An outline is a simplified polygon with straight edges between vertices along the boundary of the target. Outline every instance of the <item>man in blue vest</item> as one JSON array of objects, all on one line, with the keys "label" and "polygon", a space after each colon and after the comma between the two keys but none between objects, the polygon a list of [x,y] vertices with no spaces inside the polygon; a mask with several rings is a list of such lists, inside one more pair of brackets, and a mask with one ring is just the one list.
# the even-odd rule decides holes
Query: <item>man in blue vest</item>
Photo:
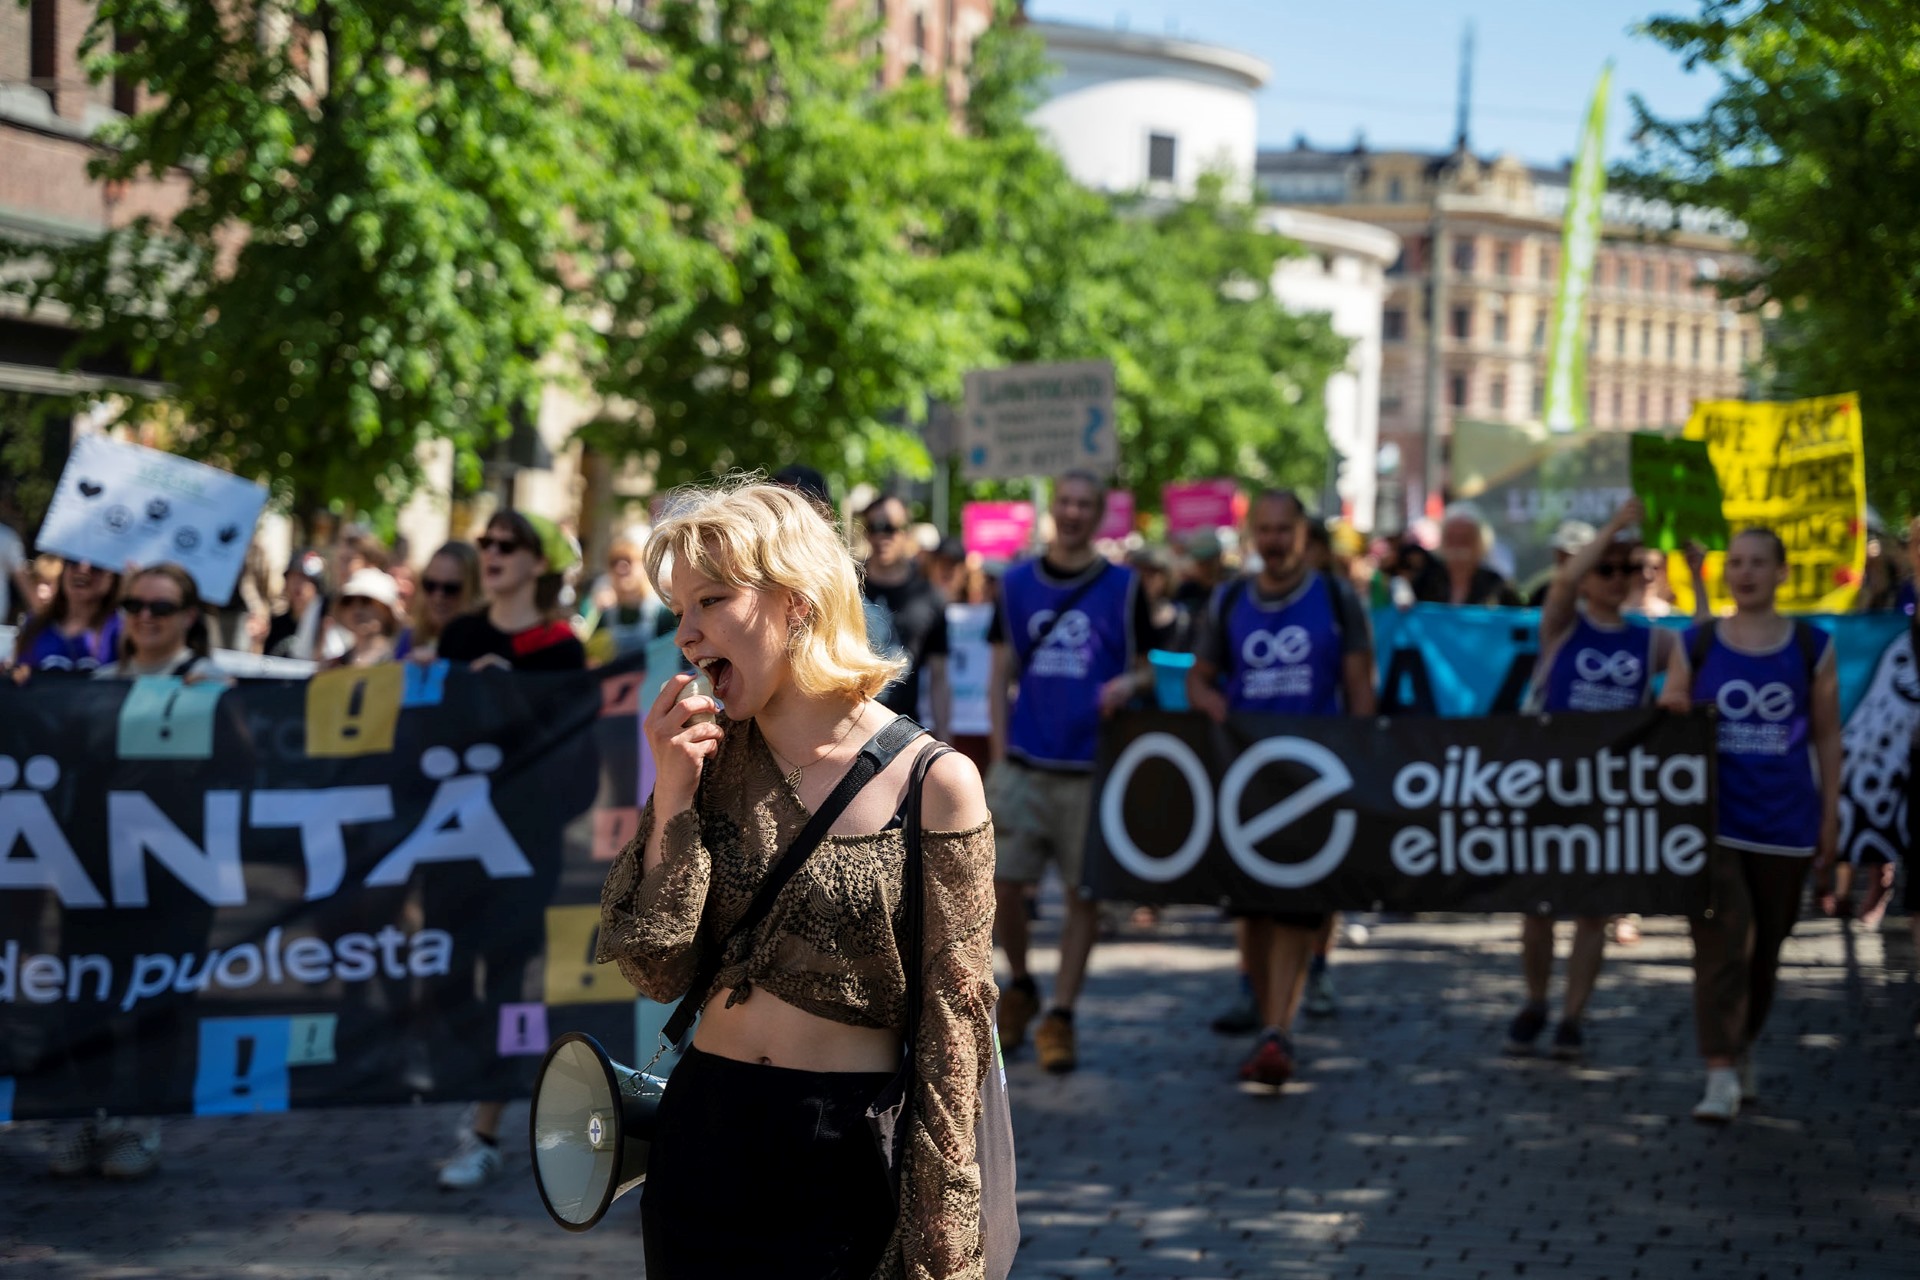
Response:
[{"label": "man in blue vest", "polygon": [[[1374,664],[1369,618],[1349,585],[1336,575],[1313,571],[1307,558],[1309,518],[1300,499],[1290,491],[1270,491],[1257,498],[1249,513],[1251,539],[1261,561],[1257,575],[1223,583],[1198,621],[1196,659],[1187,679],[1192,706],[1222,723],[1232,711],[1301,716],[1375,714]],[[1275,1090],[1293,1076],[1295,1061],[1290,1036],[1316,946],[1331,927],[1332,915],[1322,912],[1263,912],[1243,914],[1239,930],[1242,958],[1265,1028],[1238,1075],[1243,1082]]]},{"label": "man in blue vest", "polygon": [[1050,510],[1055,531],[1041,559],[1016,565],[1004,578],[989,636],[994,654],[989,695],[992,763],[987,784],[997,843],[995,932],[1008,957],[1011,979],[1000,999],[998,1018],[1004,1048],[1016,1048],[1043,1004],[1028,965],[1027,892],[1042,879],[1048,860],[1056,863],[1068,893],[1053,1002],[1034,1034],[1037,1059],[1048,1072],[1070,1072],[1078,1063],[1073,1011],[1099,924],[1097,906],[1082,890],[1083,855],[1092,803],[1092,773],[1102,721],[1150,686],[1152,676],[1140,643],[1151,626],[1151,607],[1132,570],[1103,561],[1092,546],[1107,505],[1105,484],[1091,473],[1072,471],[1057,478]]}]

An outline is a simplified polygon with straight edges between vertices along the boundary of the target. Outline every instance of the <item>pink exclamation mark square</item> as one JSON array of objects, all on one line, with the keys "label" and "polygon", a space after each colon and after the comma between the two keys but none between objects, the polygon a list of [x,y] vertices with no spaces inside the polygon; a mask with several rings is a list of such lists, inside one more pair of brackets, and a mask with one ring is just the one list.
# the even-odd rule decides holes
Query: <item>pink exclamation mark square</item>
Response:
[{"label": "pink exclamation mark square", "polygon": [[511,1003],[500,1006],[498,1034],[498,1056],[536,1056],[544,1053],[549,1041],[546,1005],[538,1003]]}]

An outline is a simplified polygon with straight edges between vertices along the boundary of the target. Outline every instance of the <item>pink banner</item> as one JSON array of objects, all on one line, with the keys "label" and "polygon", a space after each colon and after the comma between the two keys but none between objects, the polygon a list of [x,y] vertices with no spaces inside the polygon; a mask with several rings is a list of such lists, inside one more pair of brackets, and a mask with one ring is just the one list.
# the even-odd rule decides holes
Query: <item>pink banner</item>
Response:
[{"label": "pink banner", "polygon": [[1229,478],[1219,478],[1163,485],[1163,500],[1169,538],[1179,538],[1192,533],[1232,527],[1237,524],[1240,492],[1237,482]]},{"label": "pink banner", "polygon": [[1129,490],[1114,489],[1108,493],[1104,520],[1096,535],[1097,539],[1124,540],[1134,531],[1136,511],[1134,496]]},{"label": "pink banner", "polygon": [[962,538],[966,550],[990,560],[1011,560],[1023,554],[1028,548],[1035,524],[1035,510],[1031,502],[998,501],[994,502],[971,502],[964,505],[962,516]]}]

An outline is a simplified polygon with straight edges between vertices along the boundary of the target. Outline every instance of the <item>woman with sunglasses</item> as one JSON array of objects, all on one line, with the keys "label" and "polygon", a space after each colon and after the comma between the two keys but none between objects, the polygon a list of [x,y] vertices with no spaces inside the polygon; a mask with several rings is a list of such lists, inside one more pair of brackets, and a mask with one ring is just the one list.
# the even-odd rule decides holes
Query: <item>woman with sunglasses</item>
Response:
[{"label": "woman with sunglasses", "polygon": [[463,541],[448,542],[435,552],[419,578],[412,605],[411,625],[401,634],[395,648],[395,658],[428,661],[438,656],[437,648],[440,637],[453,621],[474,608],[481,599],[480,558],[474,547]]},{"label": "woman with sunglasses", "polygon": [[[564,534],[548,520],[507,509],[494,515],[477,541],[487,608],[452,620],[438,639],[438,657],[480,671],[489,669],[550,672],[585,669],[585,648],[558,612],[565,571],[578,560]],[[524,891],[525,912],[494,929],[484,960],[488,1003],[521,999],[520,980],[526,965],[540,953],[542,921],[550,886],[530,881]],[[463,1133],[458,1150],[440,1167],[439,1186],[451,1190],[468,1190],[487,1184],[503,1167],[498,1131],[505,1101],[487,1100],[476,1103],[469,1133]],[[456,898],[461,888],[455,878],[444,877],[425,886],[429,902]],[[559,852],[527,849],[542,871],[558,876]],[[457,955],[451,972],[460,974],[467,957]],[[515,1062],[505,1059],[501,1071],[516,1070]]]},{"label": "woman with sunglasses", "polygon": [[45,609],[33,615],[21,629],[13,656],[16,679],[23,680],[32,672],[88,673],[114,660],[123,626],[114,605],[120,586],[119,575],[83,561],[62,561],[52,599]]},{"label": "woman with sunglasses", "polygon": [[95,671],[96,678],[131,678],[156,675],[171,675],[191,679],[218,675],[210,656],[210,639],[196,585],[189,573],[176,564],[163,563],[135,571],[129,576],[120,608],[125,620],[118,660]]},{"label": "woman with sunglasses", "polygon": [[[1634,497],[1591,539],[1557,569],[1543,604],[1539,626],[1540,654],[1531,702],[1533,709],[1552,714],[1629,710],[1654,702],[1655,673],[1666,673],[1659,705],[1679,713],[1688,710],[1689,674],[1686,650],[1674,633],[1629,620],[1622,611],[1641,571],[1637,533],[1645,510]],[[1553,1058],[1577,1063],[1585,1054],[1583,1014],[1602,967],[1607,920],[1603,915],[1576,917],[1562,1016],[1550,1043]],[[1530,1054],[1549,1019],[1548,991],[1553,967],[1556,918],[1549,912],[1523,916],[1522,964],[1528,1000],[1509,1025],[1505,1048],[1509,1054]]]}]

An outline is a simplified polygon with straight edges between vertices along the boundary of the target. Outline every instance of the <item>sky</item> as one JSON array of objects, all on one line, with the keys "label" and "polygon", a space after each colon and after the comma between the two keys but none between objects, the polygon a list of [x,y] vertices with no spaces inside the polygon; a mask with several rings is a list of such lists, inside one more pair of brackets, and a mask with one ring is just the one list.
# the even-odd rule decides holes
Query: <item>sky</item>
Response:
[{"label": "sky", "polygon": [[1677,57],[1645,37],[1630,35],[1632,25],[1655,14],[1697,12],[1692,0],[1221,0],[1028,0],[1030,17],[1177,36],[1227,46],[1261,57],[1273,71],[1258,100],[1261,145],[1289,146],[1301,132],[1315,146],[1348,148],[1361,133],[1371,149],[1446,149],[1454,140],[1462,34],[1468,21],[1476,28],[1470,139],[1477,153],[1512,152],[1532,164],[1555,165],[1571,156],[1591,89],[1606,58],[1615,60],[1614,90],[1608,118],[1609,159],[1631,155],[1629,92],[1640,93],[1657,115],[1691,117],[1710,101],[1719,82],[1711,72],[1686,73]]}]

